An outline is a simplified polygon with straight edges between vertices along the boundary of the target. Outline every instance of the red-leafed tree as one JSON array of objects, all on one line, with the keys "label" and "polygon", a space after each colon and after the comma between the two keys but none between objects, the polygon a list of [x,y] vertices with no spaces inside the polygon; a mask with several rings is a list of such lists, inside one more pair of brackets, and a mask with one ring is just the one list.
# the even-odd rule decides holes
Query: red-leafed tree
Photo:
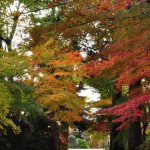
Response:
[{"label": "red-leafed tree", "polygon": [[149,29],[150,21],[148,17],[150,6],[145,2],[140,2],[138,3],[132,4],[126,9],[119,10],[114,13],[114,19],[112,28],[114,32],[112,34],[112,40],[105,48],[100,54],[100,59],[87,64],[86,69],[91,76],[101,76],[106,78],[113,79],[116,84],[116,89],[118,93],[121,91],[123,86],[125,85],[129,86],[129,97],[128,101],[123,103],[104,110],[99,111],[100,114],[109,114],[119,116],[113,121],[121,123],[120,129],[126,126],[129,127],[129,150],[134,149],[142,144],[141,123],[144,113],[143,109],[149,102],[150,96],[149,89],[145,90],[143,85],[141,83],[142,81],[150,76],[150,68],[149,63],[150,65],[149,46],[150,42],[149,37]]}]

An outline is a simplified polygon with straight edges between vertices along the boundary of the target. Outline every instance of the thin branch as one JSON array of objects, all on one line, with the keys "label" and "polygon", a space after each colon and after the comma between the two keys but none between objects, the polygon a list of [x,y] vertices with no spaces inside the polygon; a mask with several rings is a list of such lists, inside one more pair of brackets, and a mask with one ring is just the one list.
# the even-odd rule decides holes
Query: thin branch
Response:
[{"label": "thin branch", "polygon": [[12,15],[12,11],[10,7],[8,7],[9,10]]},{"label": "thin branch", "polygon": [[99,20],[95,18],[96,19],[91,20],[87,22],[85,22],[78,24],[74,24],[68,27],[68,28],[72,28],[82,26],[86,24],[89,24],[93,22]]},{"label": "thin branch", "polygon": [[20,8],[21,3],[19,1],[18,7],[17,5],[17,10],[16,11],[18,12]]},{"label": "thin branch", "polygon": [[56,0],[56,1],[48,4],[49,9],[50,8],[53,8],[61,5],[65,5],[65,4],[64,0]]}]

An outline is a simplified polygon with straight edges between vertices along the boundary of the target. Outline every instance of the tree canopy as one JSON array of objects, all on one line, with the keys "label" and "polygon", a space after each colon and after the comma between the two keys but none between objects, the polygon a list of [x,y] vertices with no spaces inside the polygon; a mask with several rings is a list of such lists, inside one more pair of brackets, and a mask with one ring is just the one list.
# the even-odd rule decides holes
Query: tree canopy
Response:
[{"label": "tree canopy", "polygon": [[[69,126],[81,130],[87,129],[91,132],[98,133],[110,134],[110,150],[118,150],[122,149],[135,150],[137,147],[145,149],[150,145],[148,141],[149,123],[149,108],[150,92],[149,88],[150,82],[149,78],[150,74],[150,28],[150,9],[149,0],[104,0],[89,0],[85,1],[79,0],[6,0],[0,0],[0,62],[1,66],[0,71],[0,114],[0,127],[1,135],[0,144],[3,149],[41,149],[60,150],[67,149]],[[86,104],[85,100],[76,93],[83,88],[84,83],[97,89],[101,95],[101,99],[97,102]],[[92,114],[88,113],[90,108],[97,108],[97,112]],[[128,142],[124,140],[128,133]],[[79,143],[85,141],[78,138]],[[82,57],[82,51],[87,55]],[[18,139],[20,144],[16,144]]]}]

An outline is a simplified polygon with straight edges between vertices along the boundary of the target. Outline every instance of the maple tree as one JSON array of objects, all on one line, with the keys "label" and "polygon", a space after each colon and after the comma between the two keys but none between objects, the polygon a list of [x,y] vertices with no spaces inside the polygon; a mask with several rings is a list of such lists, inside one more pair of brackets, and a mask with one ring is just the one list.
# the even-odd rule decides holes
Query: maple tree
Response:
[{"label": "maple tree", "polygon": [[[106,63],[109,65],[105,67],[110,69],[105,70],[107,71],[103,73],[106,75],[109,71],[109,77],[119,74],[121,75],[116,79],[117,84],[116,84],[118,89],[121,89],[122,85],[129,85],[134,83],[139,80],[149,76],[149,56],[147,52],[146,50],[145,52],[145,45],[146,47],[149,42],[148,35],[148,28],[145,27],[145,25],[147,26],[149,22],[149,19],[148,21],[146,16],[146,18],[142,17],[142,19],[146,19],[143,22],[143,24],[141,23],[137,25],[136,26],[137,30],[135,31],[141,33],[140,36],[134,35],[138,33],[132,32],[131,31],[134,29],[134,25],[133,24],[133,29],[131,28],[129,31],[129,33],[128,37],[131,38],[132,36],[132,40],[127,38],[126,37],[127,35],[124,37],[121,37],[122,40],[124,40],[122,44],[122,41],[119,41],[113,45],[113,43],[111,49],[114,50],[113,53],[114,54],[109,57],[113,57],[108,60],[109,61],[104,61],[104,65]],[[138,97],[136,97],[140,99],[140,93],[141,93],[141,105],[147,99],[149,98],[149,93],[146,92],[144,93],[141,91],[139,94],[139,90],[138,93]],[[131,93],[134,95],[134,99],[138,89],[133,89],[135,90]],[[146,29],[143,31],[141,28],[144,26]],[[116,45],[117,44],[117,48],[112,47]],[[125,50],[122,53],[121,49]],[[142,98],[143,94],[146,96]],[[120,28],[122,29],[120,30],[126,30],[124,29]],[[110,61],[110,65],[108,62]],[[138,10],[139,11],[137,8],[136,11]],[[144,44],[141,43],[143,42]]]},{"label": "maple tree", "polygon": [[[78,79],[83,77],[87,75],[80,70],[80,66],[82,65],[82,58],[80,54],[78,52],[68,51],[68,49],[60,49],[55,41],[51,38],[47,38],[41,45],[38,44],[31,49],[33,53],[33,57],[31,62],[34,70],[37,72],[37,76],[35,77],[36,81],[34,81],[34,86],[38,87],[37,88],[37,92],[35,94],[35,99],[43,105],[47,107],[47,111],[54,126],[53,130],[51,134],[54,134],[52,138],[55,139],[56,144],[55,147],[57,149],[59,137],[59,133],[57,133],[57,140],[56,137],[56,133],[53,131],[59,132],[58,125],[56,121],[60,121],[62,125],[63,124],[66,123],[71,125],[75,121],[80,121],[81,119],[80,114],[84,106],[84,100],[77,95],[77,90],[74,79],[78,78]],[[32,81],[34,80],[33,78]]]},{"label": "maple tree", "polygon": [[[77,104],[79,103],[77,102],[82,102],[80,98],[76,95],[76,88],[74,83],[73,80],[75,75],[77,75],[82,77],[86,75],[79,69],[81,64],[80,64],[82,59],[81,55],[77,52],[68,52],[67,54],[65,50],[60,50],[57,46],[52,39],[51,39],[46,42],[46,44],[39,45],[32,50],[33,54],[34,52],[34,57],[32,62],[35,67],[37,67],[37,72],[38,72],[44,75],[43,76],[37,78],[40,78],[35,81],[35,85],[39,86],[39,88],[37,92],[37,99],[42,103],[45,105],[50,106],[50,111],[58,113],[60,113],[61,112],[56,110],[62,107],[62,112],[64,106],[64,112],[65,114],[62,116],[56,115],[56,117],[60,118],[66,122],[71,122],[67,119],[70,116],[74,117],[77,115],[72,115],[68,114],[69,116],[67,118],[67,112],[66,114],[65,111],[72,109],[70,110],[76,109],[77,110],[73,113],[78,113],[77,109],[75,107],[75,106],[79,107],[80,112],[80,108]],[[52,105],[53,103],[58,104],[56,105]],[[81,108],[82,107],[81,103],[80,104]],[[74,105],[74,107],[72,106],[70,105]],[[77,119],[78,121],[78,116]]]},{"label": "maple tree", "polygon": [[[149,45],[149,20],[147,16],[149,8],[149,4],[142,3],[135,5],[131,5],[131,7],[127,10],[116,12],[114,16],[116,25],[113,26],[114,30],[114,34],[112,34],[112,42],[105,47],[104,51],[102,51],[100,56],[101,60],[97,60],[92,62],[87,65],[87,71],[92,75],[100,75],[112,79],[116,82],[117,92],[121,91],[124,84],[129,86],[136,85],[137,82],[141,81],[141,79],[149,77],[149,55],[145,48]],[[121,104],[105,110],[100,110],[99,113],[113,114],[119,117],[114,122],[122,122],[121,130],[123,126],[130,125],[127,123],[131,122],[130,126],[131,128],[135,127],[139,128],[139,132],[131,130],[130,129],[129,134],[132,133],[135,140],[135,137],[141,138],[141,135],[136,134],[132,132],[140,133],[140,126],[139,119],[142,118],[143,112],[140,107],[144,105],[149,102],[148,101],[150,97],[149,92],[143,92],[141,85],[133,88],[129,89],[130,95],[129,93],[130,99],[126,102]],[[142,142],[137,140],[134,144],[133,136],[129,144],[129,149],[134,149]],[[127,26],[128,23],[131,26]]]}]

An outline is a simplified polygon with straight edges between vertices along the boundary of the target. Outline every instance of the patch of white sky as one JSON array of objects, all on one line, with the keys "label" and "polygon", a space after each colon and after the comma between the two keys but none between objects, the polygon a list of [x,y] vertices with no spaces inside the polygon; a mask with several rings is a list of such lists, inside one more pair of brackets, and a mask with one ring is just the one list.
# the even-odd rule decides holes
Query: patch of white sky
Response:
[{"label": "patch of white sky", "polygon": [[84,97],[86,98],[86,102],[94,102],[100,100],[100,93],[94,88],[87,85],[86,85],[83,90],[80,90],[82,91],[78,93],[79,96]]},{"label": "patch of white sky", "polygon": [[92,48],[93,44],[94,46],[94,41],[92,37],[89,33],[87,33],[85,38],[80,41],[79,44],[80,45],[82,49],[86,49],[88,47]]}]

